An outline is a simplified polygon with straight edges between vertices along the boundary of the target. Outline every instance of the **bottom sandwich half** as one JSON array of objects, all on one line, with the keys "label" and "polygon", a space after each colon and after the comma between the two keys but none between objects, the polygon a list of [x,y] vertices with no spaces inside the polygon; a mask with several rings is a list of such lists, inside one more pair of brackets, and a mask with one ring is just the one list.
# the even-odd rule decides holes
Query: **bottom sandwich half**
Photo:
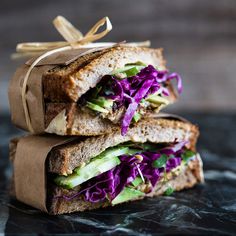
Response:
[{"label": "bottom sandwich half", "polygon": [[102,207],[111,206],[126,202],[164,194],[168,195],[175,191],[179,191],[193,186],[204,181],[201,159],[195,148],[199,132],[197,127],[186,121],[171,117],[165,118],[155,118],[142,121],[130,128],[126,136],[122,136],[119,131],[96,137],[88,137],[70,138],[50,136],[28,136],[12,141],[10,147],[10,156],[14,169],[12,195],[20,201],[54,215],[94,209]]}]

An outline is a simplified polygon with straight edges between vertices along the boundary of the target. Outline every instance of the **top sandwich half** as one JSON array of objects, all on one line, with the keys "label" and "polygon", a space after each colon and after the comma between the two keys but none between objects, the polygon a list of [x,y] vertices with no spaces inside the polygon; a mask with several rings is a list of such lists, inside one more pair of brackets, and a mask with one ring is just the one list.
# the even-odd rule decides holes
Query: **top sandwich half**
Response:
[{"label": "top sandwich half", "polygon": [[[58,65],[46,70],[41,74],[43,99],[44,105],[44,132],[62,135],[99,135],[112,132],[113,130],[120,129],[122,136],[126,134],[130,126],[137,122],[144,117],[152,116],[166,106],[174,102],[182,89],[182,81],[178,74],[169,72],[166,68],[162,53],[162,49],[157,49],[120,45],[103,49],[83,55],[67,65]],[[32,122],[36,119],[37,113],[33,111],[36,108],[32,105],[30,118]],[[9,96],[11,107],[19,108],[11,101],[16,96]],[[16,112],[15,119],[13,114],[13,122],[20,127],[15,121],[20,112]],[[172,85],[177,84],[177,89]]]},{"label": "top sandwich half", "polygon": [[[44,96],[48,113],[52,114],[56,107],[63,107],[62,103],[76,103],[73,108],[68,109],[66,113],[74,117],[70,128],[68,127],[72,133],[76,133],[80,126],[84,127],[86,133],[91,133],[85,124],[86,120],[95,121],[94,124],[89,124],[91,128],[109,122],[111,127],[116,125],[120,125],[122,134],[125,134],[131,123],[136,122],[148,113],[158,112],[162,108],[171,103],[176,99],[177,95],[170,82],[172,78],[177,78],[173,73],[171,78],[167,72],[161,49],[157,49],[134,47],[115,47],[86,55],[68,66],[64,67],[58,67],[46,73],[43,77]],[[102,133],[108,129],[103,126],[95,132]],[[55,123],[46,130],[55,132]],[[86,116],[84,124],[80,124],[85,115]],[[52,122],[49,117],[47,123]],[[75,111],[78,117],[73,116]],[[91,113],[91,119],[87,117]],[[73,113],[68,111],[74,109]]]}]

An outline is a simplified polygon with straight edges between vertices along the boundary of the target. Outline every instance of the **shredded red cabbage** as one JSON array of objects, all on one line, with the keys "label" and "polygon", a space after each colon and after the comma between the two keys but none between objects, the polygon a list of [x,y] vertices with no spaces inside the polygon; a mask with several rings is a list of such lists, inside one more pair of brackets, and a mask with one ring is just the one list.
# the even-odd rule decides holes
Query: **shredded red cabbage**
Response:
[{"label": "shredded red cabbage", "polygon": [[[163,175],[164,172],[169,172],[173,169],[180,165],[182,160],[181,155],[186,150],[184,146],[187,142],[182,142],[176,143],[171,146],[164,148],[158,150],[154,152],[141,150],[134,155],[121,155],[119,158],[121,160],[121,164],[112,169],[93,178],[87,181],[80,186],[82,190],[75,194],[71,196],[57,196],[63,198],[66,200],[71,200],[77,197],[82,195],[87,201],[92,202],[97,202],[105,200],[107,197],[111,202],[124,188],[124,187],[132,183],[136,177],[140,176],[140,171],[145,179],[145,183],[150,182],[152,187],[150,191],[153,189]],[[158,159],[164,154],[168,156],[167,161],[163,167],[157,168],[153,167],[153,162]],[[142,156],[141,160],[135,156],[136,154]]]},{"label": "shredded red cabbage", "polygon": [[149,65],[142,69],[137,75],[121,79],[116,78],[115,76],[109,75],[103,77],[102,82],[105,86],[101,91],[100,95],[114,100],[116,108],[118,108],[123,105],[126,107],[126,111],[121,121],[121,131],[122,135],[126,134],[129,126],[141,100],[151,94],[155,94],[158,90],[162,95],[167,96],[169,95],[169,91],[162,83],[172,80],[176,79],[177,83],[178,92],[181,93],[182,91],[182,81],[180,76],[176,73],[168,74],[168,71],[160,71],[156,69],[151,65]]}]

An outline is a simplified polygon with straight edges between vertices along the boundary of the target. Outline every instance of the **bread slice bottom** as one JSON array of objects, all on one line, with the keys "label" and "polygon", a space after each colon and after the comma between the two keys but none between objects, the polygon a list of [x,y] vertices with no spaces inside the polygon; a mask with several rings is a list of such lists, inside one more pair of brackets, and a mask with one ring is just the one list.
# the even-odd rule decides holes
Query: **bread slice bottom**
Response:
[{"label": "bread slice bottom", "polygon": [[[145,196],[146,197],[152,197],[162,195],[168,189],[166,188],[172,187],[175,191],[179,191],[183,189],[191,188],[198,183],[204,182],[203,172],[202,165],[202,161],[198,153],[193,160],[189,161],[187,165],[183,166],[178,174],[174,173],[169,173],[167,182],[160,181],[156,186],[153,191]],[[59,187],[54,187],[48,193],[48,200],[49,198],[48,205],[49,214],[55,215],[69,213],[74,212],[78,212],[111,206],[111,205],[107,200],[102,202],[96,203],[92,203],[81,199],[75,198],[69,201],[62,198],[56,198],[52,196],[57,196],[61,194],[66,194],[72,193],[68,190],[65,190]],[[139,200],[145,198],[143,197],[131,200]]]}]

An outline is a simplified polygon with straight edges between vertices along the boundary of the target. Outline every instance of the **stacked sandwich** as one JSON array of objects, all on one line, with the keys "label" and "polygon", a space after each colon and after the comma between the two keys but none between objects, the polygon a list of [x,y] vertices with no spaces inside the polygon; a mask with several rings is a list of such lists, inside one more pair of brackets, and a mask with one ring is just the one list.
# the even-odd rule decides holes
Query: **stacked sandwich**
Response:
[{"label": "stacked sandwich", "polygon": [[14,171],[12,193],[18,200],[51,214],[60,214],[93,209],[101,207],[112,206],[129,201],[165,194],[191,187],[203,181],[202,162],[200,157],[196,150],[196,144],[199,132],[197,127],[181,117],[160,113],[160,110],[176,101],[182,89],[182,82],[178,74],[168,72],[162,54],[162,50],[119,44],[111,47],[81,50],[77,49],[56,53],[43,59],[36,65],[32,67],[33,59],[18,69],[10,83],[9,90],[9,97],[13,124],[23,129],[29,131],[33,134],[12,140],[10,147],[10,158],[13,163]]}]

